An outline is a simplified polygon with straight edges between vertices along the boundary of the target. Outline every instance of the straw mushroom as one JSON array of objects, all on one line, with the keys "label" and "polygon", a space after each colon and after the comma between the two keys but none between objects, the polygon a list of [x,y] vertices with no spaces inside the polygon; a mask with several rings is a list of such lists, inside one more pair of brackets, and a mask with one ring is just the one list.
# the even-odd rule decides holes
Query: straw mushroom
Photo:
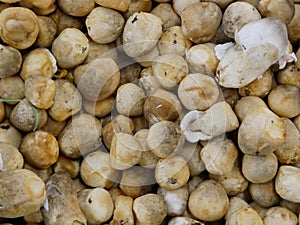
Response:
[{"label": "straw mushroom", "polygon": [[11,76],[17,73],[20,69],[22,65],[22,56],[20,52],[16,49],[12,47],[8,46],[3,46],[5,45],[0,44],[0,55],[1,59],[0,64],[0,78],[10,77]]},{"label": "straw mushroom", "polygon": [[287,24],[291,21],[295,13],[295,5],[293,0],[281,0],[277,1],[271,0],[272,1],[265,0],[261,0],[263,1],[260,1],[257,8],[263,17],[276,17],[282,20]]},{"label": "straw mushroom", "polygon": [[137,220],[137,223],[147,225],[160,225],[167,215],[167,206],[166,204],[160,196],[156,194],[147,194],[142,196],[135,199],[133,205],[133,210]]},{"label": "straw mushroom", "polygon": [[[84,98],[90,101],[99,101],[111,96],[119,86],[120,78],[120,72],[118,66],[114,60],[110,58],[98,58],[86,64],[76,67],[74,71],[74,81],[78,89]],[[103,68],[100,70],[97,68]]]},{"label": "straw mushroom", "polygon": [[113,137],[111,144],[110,151],[110,159],[109,159],[111,167],[118,170],[125,170],[135,165],[140,161],[142,154],[142,148],[138,141],[134,139],[135,138],[131,135],[127,133],[119,132],[121,133],[116,133]]},{"label": "straw mushroom", "polygon": [[76,178],[79,174],[80,169],[80,165],[79,160],[75,160],[68,158],[61,154],[60,154],[57,161],[56,162],[53,167],[54,173],[65,173],[69,174],[72,179]]},{"label": "straw mushroom", "polygon": [[298,223],[298,219],[296,215],[292,212],[286,208],[278,206],[274,206],[276,207],[269,208],[265,214],[263,221],[265,225],[285,224],[288,225],[297,225]]},{"label": "straw mushroom", "polygon": [[8,171],[12,170],[19,169],[23,168],[24,163],[24,159],[22,155],[16,147],[10,144],[4,142],[0,142],[0,171]]},{"label": "straw mushroom", "polygon": [[15,218],[30,214],[36,212],[43,204],[45,200],[46,195],[45,186],[44,182],[33,172],[26,169],[16,169],[9,171],[4,171],[0,172],[0,184],[1,188],[0,197],[0,202],[1,206],[0,211],[0,217],[9,218]]},{"label": "straw mushroom", "polygon": [[286,132],[286,139],[284,143],[278,148],[276,149],[274,153],[275,153],[280,163],[285,164],[293,164],[299,161],[300,157],[300,132],[292,121],[286,118],[282,118],[285,124]]},{"label": "straw mushroom", "polygon": [[88,225],[85,216],[81,210],[77,196],[77,192],[74,184],[72,180],[68,175],[64,174],[58,174],[54,173],[46,182],[46,200],[44,204],[42,209],[41,209],[45,224],[47,225],[76,224]]},{"label": "straw mushroom", "polygon": [[40,48],[45,48],[50,47],[55,38],[55,36],[57,32],[57,28],[56,24],[52,18],[45,16],[38,16],[37,19],[39,26],[40,30],[36,40],[35,45],[36,46]]},{"label": "straw mushroom", "polygon": [[206,110],[216,102],[219,96],[219,89],[216,82],[212,77],[198,73],[190,74],[183,79],[180,83],[178,89],[178,96],[182,104],[189,110]]},{"label": "straw mushroom", "polygon": [[152,49],[156,44],[160,37],[162,33],[162,24],[163,24],[162,20],[158,17],[149,13],[144,12],[135,13],[129,17],[125,25],[123,33],[123,44],[124,44],[123,48],[127,55],[134,57],[140,56],[146,53]]},{"label": "straw mushroom", "polygon": [[39,27],[37,17],[34,12],[27,8],[23,7],[9,7],[0,12],[0,24],[2,28],[0,31],[0,36],[3,41],[8,44],[12,47],[19,49],[25,49],[30,47],[35,42],[39,32]]},{"label": "straw mushroom", "polygon": [[277,87],[273,88],[269,95],[268,96],[268,104],[273,112],[275,112],[277,115],[285,117],[290,118],[297,116],[300,112],[300,88],[294,85],[278,85]]},{"label": "straw mushroom", "polygon": [[191,213],[198,219],[205,221],[215,221],[220,219],[224,216],[228,209],[229,204],[229,200],[225,191],[222,185],[217,182],[213,180],[206,180],[201,183],[190,195],[188,203],[188,207]]},{"label": "straw mushroom", "polygon": [[[292,63],[293,64],[288,64],[285,68],[277,72],[276,79],[279,84],[285,84],[294,85],[300,88],[300,68],[296,65]],[[300,57],[296,57],[298,58],[297,62],[299,62],[300,61]],[[298,52],[300,53],[299,49]]]},{"label": "straw mushroom", "polygon": [[264,183],[258,184],[251,183],[249,186],[249,191],[253,200],[257,203],[262,207],[267,208],[271,207],[279,203],[280,198],[279,197],[275,190],[275,187],[274,180]]},{"label": "straw mushroom", "polygon": [[163,24],[162,25],[163,31],[165,31],[169,28],[171,27],[180,25],[180,18],[175,12],[171,5],[171,4],[166,3],[162,3],[158,5],[151,11],[151,15],[152,14],[158,17],[162,20]]},{"label": "straw mushroom", "polygon": [[73,16],[80,16],[78,17],[86,16],[93,9],[95,5],[95,1],[93,0],[87,0],[89,1],[84,0],[73,2],[75,1],[65,0],[58,0],[57,2],[60,9],[64,11],[67,14]]},{"label": "straw mushroom", "polygon": [[166,158],[171,155],[173,155],[177,152],[180,151],[183,146],[184,142],[184,137],[178,125],[173,122],[167,121],[162,121],[157,123],[156,123],[150,127],[146,141],[148,146],[153,153],[157,156],[161,158]]},{"label": "straw mushroom", "polygon": [[200,2],[198,3],[192,4],[185,8],[181,14],[180,13],[182,24],[182,28],[183,34],[189,38],[189,39],[195,43],[204,43],[210,41],[215,35],[222,18],[222,13],[220,8],[215,3],[209,2]]},{"label": "straw mushroom", "polygon": [[127,225],[134,225],[133,205],[133,198],[132,198],[128,196],[120,195],[121,196],[117,196],[114,201],[115,208],[113,214],[113,218],[111,222],[110,221],[110,225],[116,225],[123,224],[123,223]]},{"label": "straw mushroom", "polygon": [[60,147],[60,151],[66,156],[70,158],[76,159],[83,155],[92,151],[100,145],[99,141],[101,134],[102,129],[102,125],[100,121],[93,116],[88,114],[78,114],[72,118],[72,119],[63,130],[58,138],[59,145]]},{"label": "straw mushroom", "polygon": [[247,154],[258,155],[266,155],[275,151],[279,147],[283,144],[286,138],[286,131],[284,121],[275,114],[270,110],[265,107],[258,107],[251,110],[248,114],[244,119],[241,124],[238,131],[238,143],[239,147],[243,153]]},{"label": "straw mushroom", "polygon": [[237,118],[229,104],[225,102],[218,102],[213,105],[207,110],[205,112],[201,111],[194,110],[187,113],[181,121],[180,126],[185,136],[186,140],[193,143],[199,140],[206,141],[204,140],[209,140],[213,137],[215,137],[234,130],[239,127],[239,123]]},{"label": "straw mushroom", "polygon": [[103,223],[110,219],[113,213],[114,208],[114,204],[112,199],[111,196],[108,191],[102,188],[97,188],[93,189],[85,189],[79,192],[78,195],[78,200],[80,207],[80,208],[83,212],[87,220],[88,224],[94,225]]},{"label": "straw mushroom", "polygon": [[112,187],[114,183],[119,181],[120,173],[116,170],[111,167],[109,163],[109,154],[104,152],[96,151],[85,156],[80,166],[80,175],[85,184],[86,184],[91,187],[107,188],[111,188]]},{"label": "straw mushroom", "polygon": [[146,99],[144,105],[143,113],[145,118],[151,123],[155,123],[161,121],[161,120],[174,121],[178,118],[182,111],[182,106],[176,95],[170,92],[160,88],[158,88],[148,94]]},{"label": "straw mushroom", "polygon": [[[141,12],[145,12],[150,13],[152,8],[152,1],[150,0],[142,0],[144,1],[136,0],[131,0],[128,9],[123,13],[124,17],[128,20],[128,18],[134,14],[134,13]],[[105,0],[108,1],[110,0]]]},{"label": "straw mushroom", "polygon": [[300,176],[300,168],[295,167],[293,166],[283,165],[279,168],[275,181],[275,189],[278,194],[279,194],[281,198],[297,203],[300,203],[300,188],[298,184],[299,184]]},{"label": "straw mushroom", "polygon": [[115,10],[103,7],[97,7],[93,9],[92,9],[90,13],[87,17],[85,21],[88,33],[92,40],[100,44],[106,44],[110,43],[114,41],[121,35],[125,22],[125,21],[121,14]]},{"label": "straw mushroom", "polygon": [[276,176],[278,165],[277,156],[273,153],[271,153],[263,156],[253,155],[248,155],[246,153],[243,157],[242,164],[242,172],[246,179],[253,183],[265,183],[270,181]]},{"label": "straw mushroom", "polygon": [[200,44],[192,46],[192,47],[187,49],[186,52],[186,59],[189,65],[189,68],[192,73],[199,73],[207,75],[210,75],[215,74],[219,61],[216,56],[214,50],[215,44],[209,42],[209,43]]},{"label": "straw mushroom", "polygon": [[74,84],[67,80],[62,79],[58,79],[56,80],[55,81],[55,89],[54,102],[53,104],[48,111],[49,114],[54,120],[59,121],[63,121],[67,119],[69,117],[77,113],[81,109],[82,103],[82,98],[79,92],[74,85]]},{"label": "straw mushroom", "polygon": [[238,1],[230,4],[226,9],[222,18],[222,22],[221,27],[226,35],[231,38],[234,38],[235,33],[239,31],[243,26],[253,21],[255,21],[261,19],[261,16],[259,12],[255,7],[248,3],[246,2],[242,2]]},{"label": "straw mushroom", "polygon": [[236,147],[233,142],[229,139],[221,137],[216,137],[218,138],[211,139],[209,143],[201,149],[200,156],[205,165],[206,168],[209,173],[219,175],[224,175],[228,174],[232,171],[234,164],[235,160],[236,160],[238,155],[238,151]]},{"label": "straw mushroom", "polygon": [[68,69],[73,68],[78,65],[82,63],[84,61],[88,54],[89,49],[89,45],[87,37],[79,29],[73,28],[66,28],[61,32],[57,38],[53,41],[51,50],[57,61],[57,63],[61,68]]},{"label": "straw mushroom", "polygon": [[169,28],[164,32],[163,32],[158,44],[159,51],[161,55],[170,54],[175,54],[180,56],[184,56],[187,49],[191,48],[192,43],[188,38],[184,36],[182,30],[180,26],[173,26]]},{"label": "straw mushroom", "polygon": [[21,71],[20,74],[23,80],[26,80],[27,77],[31,75],[38,75],[43,76],[47,78],[52,78],[57,71],[56,59],[55,58],[51,52],[46,48],[36,48],[28,53],[24,58]]},{"label": "straw mushroom", "polygon": [[53,104],[54,103],[55,87],[55,82],[52,80],[48,78],[38,75],[30,75],[25,81],[25,96],[28,100],[32,104],[36,107],[42,109],[46,109],[50,108]]},{"label": "straw mushroom", "polygon": [[153,170],[137,166],[131,168],[124,171],[123,171],[119,186],[123,193],[130,197],[135,198],[139,197],[151,192],[152,189],[154,184],[156,183]]},{"label": "straw mushroom", "polygon": [[[14,75],[16,76],[5,77],[7,78],[2,78],[0,81],[0,97],[4,99],[23,99],[25,96],[25,88],[24,81],[19,77],[21,76]],[[7,102],[7,104],[17,104],[17,102],[12,102]]]},{"label": "straw mushroom", "polygon": [[190,173],[189,168],[186,161],[183,157],[179,156],[171,156],[167,158],[159,160],[156,166],[155,173],[155,177],[157,182],[160,186],[169,190],[172,190],[177,189],[183,186],[187,183],[190,176]]},{"label": "straw mushroom", "polygon": [[0,141],[3,142],[10,144],[15,147],[18,148],[19,148],[22,138],[21,132],[11,124],[9,120],[5,120],[0,123]]}]

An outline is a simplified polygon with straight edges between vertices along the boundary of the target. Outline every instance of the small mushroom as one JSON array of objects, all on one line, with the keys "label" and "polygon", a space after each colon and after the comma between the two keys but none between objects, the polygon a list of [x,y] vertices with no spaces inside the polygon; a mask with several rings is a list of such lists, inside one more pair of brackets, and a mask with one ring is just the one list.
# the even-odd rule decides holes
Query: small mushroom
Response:
[{"label": "small mushroom", "polygon": [[182,104],[189,110],[205,110],[212,106],[217,100],[219,96],[219,89],[216,82],[212,77],[198,73],[190,74],[183,79],[180,83],[178,89],[178,96]]},{"label": "small mushroom", "polygon": [[80,207],[80,208],[83,212],[87,220],[88,224],[94,225],[103,223],[110,219],[113,213],[114,208],[114,204],[112,199],[111,196],[108,191],[102,188],[96,188],[92,189],[85,189],[79,192],[78,195],[78,200]]},{"label": "small mushroom", "polygon": [[127,55],[134,57],[140,56],[146,53],[152,49],[156,44],[160,37],[162,33],[162,20],[158,17],[149,13],[144,12],[135,13],[129,17],[125,25],[123,32],[123,41],[124,45],[123,48]]},{"label": "small mushroom", "polygon": [[24,49],[28,48],[34,44],[38,35],[39,31],[39,27],[37,17],[34,12],[27,8],[23,7],[10,7],[1,11],[0,16],[0,24],[2,28],[0,31],[0,35],[1,39],[12,47],[19,49]]},{"label": "small mushroom", "polygon": [[158,17],[162,20],[163,24],[162,27],[164,32],[165,31],[171,27],[180,25],[180,18],[175,12],[171,5],[171,4],[166,3],[162,3],[158,5],[151,11],[151,15],[152,14]]},{"label": "small mushroom", "polygon": [[18,149],[14,146],[10,144],[4,142],[0,142],[0,171],[7,171],[12,170],[19,169],[23,168],[24,163],[24,159],[22,155]]},{"label": "small mushroom", "polygon": [[167,215],[167,206],[166,204],[160,196],[156,194],[146,194],[135,199],[133,205],[133,210],[137,220],[136,222],[139,224],[150,225],[160,225],[163,221]]},{"label": "small mushroom", "polygon": [[262,207],[267,208],[271,207],[279,203],[280,198],[277,193],[276,194],[274,180],[264,183],[258,184],[251,183],[249,186],[249,191],[253,200]]},{"label": "small mushroom", "polygon": [[8,46],[3,46],[5,45],[0,44],[0,55],[1,59],[0,64],[0,78],[4,78],[9,77],[17,73],[20,69],[22,65],[22,56],[20,52],[16,49],[12,47]]},{"label": "small mushroom", "polygon": [[268,154],[263,156],[251,155],[244,154],[242,162],[242,170],[243,174],[247,180],[248,180],[252,183],[265,183],[271,181],[276,175],[277,170],[278,166],[277,156],[273,153]]},{"label": "small mushroom", "polygon": [[79,174],[80,169],[80,165],[79,160],[75,160],[68,158],[61,154],[60,154],[57,161],[54,165],[53,167],[54,173],[65,173],[69,174],[72,179],[76,178]]},{"label": "small mushroom", "polygon": [[276,207],[269,208],[266,212],[263,219],[264,224],[267,225],[283,224],[290,225],[297,225],[298,223],[298,219],[296,215],[292,212],[286,208],[278,206],[274,206]]},{"label": "small mushroom", "polygon": [[188,73],[188,65],[184,58],[178,55],[174,54],[164,54],[166,55],[161,55],[154,59],[152,66],[153,75],[156,77],[161,86],[167,89],[172,89],[176,87]]},{"label": "small mushroom", "polygon": [[[0,81],[0,97],[4,99],[23,99],[25,96],[25,86],[24,82],[21,78],[20,76],[16,75],[15,76],[5,77],[7,78],[2,78]],[[7,102],[5,103],[10,104],[13,105],[18,103],[13,101],[11,102]]]},{"label": "small mushroom", "polygon": [[121,196],[117,196],[114,202],[115,208],[113,214],[113,218],[111,222],[110,221],[110,225],[116,225],[123,224],[123,223],[127,225],[134,225],[133,205],[133,198],[128,196],[120,195]]},{"label": "small mushroom", "polygon": [[[286,66],[287,67],[277,72],[276,79],[279,84],[295,85],[296,86],[300,88],[300,65],[299,67],[295,64],[291,63]],[[300,62],[300,57],[297,57],[298,59],[296,63],[299,62]],[[300,53],[299,49],[298,52],[299,52],[298,54]]]},{"label": "small mushroom", "polygon": [[238,143],[239,147],[243,153],[247,154],[258,155],[266,155],[275,151],[279,146],[283,144],[286,138],[286,131],[284,121],[275,114],[270,110],[263,106],[261,106],[251,110],[244,119],[241,124],[238,131]]},{"label": "small mushroom", "polygon": [[83,0],[79,1],[77,0],[76,2],[69,0],[58,0],[57,2],[60,9],[64,11],[68,15],[81,17],[85,16],[90,13],[95,6],[95,1],[93,0],[87,0],[89,1]]},{"label": "small mushroom", "polygon": [[95,7],[97,8],[92,8],[91,12],[90,12],[85,21],[88,33],[92,40],[100,44],[106,44],[110,43],[114,41],[121,35],[125,22],[125,21],[121,14],[115,10],[104,7]]},{"label": "small mushroom", "polygon": [[181,15],[180,13],[182,24],[182,28],[183,34],[189,38],[189,39],[195,43],[204,43],[210,41],[215,35],[222,18],[222,13],[220,8],[215,3],[209,2],[201,2],[190,5],[182,11]]},{"label": "small mushroom", "polygon": [[183,186],[187,183],[190,176],[190,173],[189,168],[186,161],[183,157],[179,156],[172,156],[165,159],[163,159],[159,160],[156,166],[155,173],[155,177],[157,182],[160,186],[169,190],[172,190],[177,189]]},{"label": "small mushroom", "polygon": [[37,37],[36,41],[34,45],[40,48],[47,48],[51,46],[53,41],[54,41],[56,33],[57,33],[57,28],[56,24],[52,18],[45,16],[38,16],[37,19],[39,26],[39,33]]},{"label": "small mushroom", "polygon": [[268,104],[272,111],[276,113],[277,115],[282,116],[289,118],[291,118],[297,116],[300,112],[300,88],[294,85],[278,85],[277,87],[273,88],[269,95],[268,96]]},{"label": "small mushroom", "polygon": [[276,176],[275,183],[275,188],[276,192],[280,195],[281,198],[297,203],[300,203],[300,188],[299,184],[300,176],[300,168],[294,167],[295,166],[282,165],[279,169]]},{"label": "small mushroom", "polygon": [[190,211],[197,219],[205,221],[215,221],[221,219],[226,213],[228,209],[229,205],[229,200],[223,186],[219,183],[213,180],[206,180],[201,183],[190,195],[188,203],[188,207]]},{"label": "small mushroom", "polygon": [[92,187],[107,188],[108,188],[112,187],[114,183],[119,181],[120,175],[119,171],[116,170],[111,167],[109,161],[109,154],[104,152],[96,151],[85,156],[85,157],[80,167],[80,175],[85,184]]},{"label": "small mushroom", "polygon": [[238,128],[239,124],[238,120],[232,109],[228,103],[224,102],[218,102],[210,107],[209,109],[204,112],[195,110],[191,111],[185,115],[180,124],[180,126],[185,136],[187,141],[192,142],[196,142],[199,140],[209,140],[214,137],[224,134],[226,132],[232,131]]},{"label": "small mushroom", "polygon": [[205,165],[207,171],[212,174],[220,175],[224,175],[228,174],[232,171],[234,164],[234,163],[238,156],[238,151],[236,147],[233,142],[229,139],[221,137],[217,138],[211,139],[209,143],[205,146],[203,148],[200,153],[200,156]]},{"label": "small mushroom", "polygon": [[185,8],[186,8],[191,5],[195,3],[198,3],[202,1],[200,0],[174,0],[172,1],[174,10],[178,15],[182,15],[181,14]]}]

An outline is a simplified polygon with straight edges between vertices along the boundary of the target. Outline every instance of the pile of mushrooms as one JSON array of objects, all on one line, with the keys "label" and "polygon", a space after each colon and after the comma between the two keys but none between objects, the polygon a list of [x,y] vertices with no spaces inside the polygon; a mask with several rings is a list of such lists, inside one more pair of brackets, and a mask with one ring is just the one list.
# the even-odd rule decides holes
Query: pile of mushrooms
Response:
[{"label": "pile of mushrooms", "polygon": [[161,225],[251,225],[299,225],[300,219],[300,0],[57,0],[0,0],[0,225]]}]

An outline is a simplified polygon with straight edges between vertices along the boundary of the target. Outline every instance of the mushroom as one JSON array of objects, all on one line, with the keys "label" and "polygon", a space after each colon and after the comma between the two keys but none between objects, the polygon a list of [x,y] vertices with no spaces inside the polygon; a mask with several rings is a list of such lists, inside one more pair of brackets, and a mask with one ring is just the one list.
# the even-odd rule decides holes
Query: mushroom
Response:
[{"label": "mushroom", "polygon": [[135,13],[129,17],[125,25],[123,32],[123,39],[124,47],[123,45],[124,50],[128,56],[135,57],[141,56],[151,50],[156,44],[160,37],[162,33],[162,20],[158,17],[149,13],[144,12]]},{"label": "mushroom", "polygon": [[286,208],[278,206],[274,206],[276,207],[269,208],[266,212],[263,219],[264,224],[267,225],[283,224],[292,225],[297,225],[298,223],[298,219],[296,215],[292,212]]},{"label": "mushroom", "polygon": [[202,1],[200,0],[174,0],[172,1],[174,10],[178,15],[182,15],[181,14],[185,8],[186,8],[191,5],[195,3],[198,3]]},{"label": "mushroom", "polygon": [[76,28],[66,28],[61,32],[57,38],[53,41],[51,50],[57,61],[57,63],[61,68],[68,69],[74,68],[76,66],[80,64],[84,61],[88,54],[89,49],[89,45],[87,37],[80,30]]},{"label": "mushroom", "polygon": [[117,225],[125,223],[127,225],[134,225],[133,205],[133,198],[128,196],[120,195],[121,196],[117,196],[114,202],[115,208],[113,214],[113,218],[111,222],[110,221],[110,225]]},{"label": "mushroom", "polygon": [[[17,75],[13,76],[7,77],[6,78],[2,78],[0,81],[0,97],[4,99],[23,99],[25,96],[25,88],[24,81]],[[16,102],[7,100],[6,104],[10,104],[14,105],[18,103]]]},{"label": "mushroom", "polygon": [[234,38],[235,33],[239,31],[243,26],[253,21],[255,21],[261,19],[261,16],[259,12],[255,7],[250,4],[246,2],[242,2],[238,1],[230,4],[225,10],[222,20],[221,28],[226,35],[231,38]]},{"label": "mushroom", "polygon": [[36,40],[35,45],[36,46],[40,48],[47,48],[51,46],[55,38],[57,31],[57,27],[55,22],[54,21],[54,20],[49,17],[45,16],[38,16],[37,19],[38,23],[40,28],[39,33]]},{"label": "mushroom", "polygon": [[79,160],[75,160],[68,158],[61,154],[60,154],[57,161],[54,165],[53,167],[54,173],[65,173],[69,174],[72,179],[76,178],[79,174],[80,168],[80,164]]},{"label": "mushroom", "polygon": [[186,59],[189,65],[189,68],[192,73],[199,73],[207,75],[211,75],[215,74],[219,61],[216,56],[214,50],[215,44],[209,42],[209,43],[200,44],[192,46],[192,47],[187,49],[186,52]]},{"label": "mushroom", "polygon": [[192,43],[188,38],[184,36],[182,30],[180,26],[173,26],[168,28],[165,32],[163,32],[159,41],[158,44],[159,51],[161,55],[170,54],[175,54],[180,56],[184,56],[187,50],[191,47]]},{"label": "mushroom", "polygon": [[192,4],[185,8],[181,14],[180,13],[182,24],[182,30],[184,35],[189,38],[192,42],[197,43],[205,43],[211,40],[215,35],[222,18],[222,14],[221,10],[218,5],[212,2],[200,2],[198,3]]},{"label": "mushroom", "polygon": [[160,196],[156,194],[146,194],[135,199],[133,205],[133,210],[136,217],[136,223],[140,224],[149,225],[160,225],[163,221],[167,215],[167,206],[166,204]]},{"label": "mushroom", "polygon": [[78,195],[78,200],[80,207],[80,208],[83,212],[87,220],[88,224],[94,225],[103,223],[110,219],[113,213],[114,208],[114,204],[112,199],[111,196],[108,191],[102,188],[96,188],[92,189],[85,189],[79,192]]},{"label": "mushroom", "polygon": [[24,163],[24,159],[22,155],[18,149],[14,146],[8,143],[2,142],[0,142],[0,171],[8,171],[12,170],[19,169],[23,168]]},{"label": "mushroom", "polygon": [[226,213],[228,209],[229,205],[229,200],[223,186],[219,183],[213,180],[205,180],[190,194],[188,202],[188,207],[193,216],[200,220],[207,221],[215,221],[221,219]]},{"label": "mushroom", "polygon": [[[217,45],[215,48],[216,54],[220,62],[217,69],[217,77],[221,86],[232,88],[240,88],[245,86],[260,76],[274,63],[279,62],[280,69],[284,68],[287,62],[297,61],[294,53],[290,53],[289,49],[289,45],[286,24],[282,21],[275,18],[264,18],[249,23],[242,27],[240,31],[236,32],[235,37],[236,44],[234,45],[232,42],[221,45]],[[274,33],[279,34],[274,36]]]},{"label": "mushroom", "polygon": [[88,33],[92,40],[100,44],[106,44],[110,43],[114,41],[121,35],[125,22],[125,21],[121,14],[115,10],[104,7],[99,7],[93,8],[92,6],[92,9],[85,21]]},{"label": "mushroom", "polygon": [[180,83],[178,89],[178,96],[182,104],[189,110],[205,110],[212,106],[217,100],[219,96],[219,89],[216,82],[212,77],[198,73],[190,74],[183,79]]},{"label": "mushroom", "polygon": [[188,217],[173,217],[168,223],[168,225],[183,225],[181,224],[187,225],[191,225],[195,224],[200,225],[205,225],[199,221],[198,221],[194,219],[192,219]]},{"label": "mushroom", "polygon": [[20,69],[22,65],[22,56],[20,52],[16,49],[12,47],[8,46],[3,46],[5,45],[0,44],[0,55],[1,59],[0,64],[0,78],[4,78],[9,77],[17,73]]},{"label": "mushroom", "polygon": [[80,169],[80,175],[85,184],[92,187],[106,188],[110,188],[112,187],[114,183],[119,181],[120,175],[119,171],[116,170],[111,167],[109,163],[109,154],[104,152],[96,151],[85,156],[85,157],[81,164]]},{"label": "mushroom", "polygon": [[184,142],[184,137],[178,125],[173,122],[167,121],[162,121],[157,123],[156,123],[150,127],[146,141],[149,148],[154,154],[155,155],[161,158],[166,158],[171,155],[175,154],[182,149]]},{"label": "mushroom", "polygon": [[186,161],[183,157],[179,156],[171,156],[167,158],[159,160],[156,166],[155,173],[155,177],[157,182],[160,186],[169,190],[172,190],[177,189],[183,186],[187,183],[190,176],[190,173],[189,168]]},{"label": "mushroom", "polygon": [[59,154],[59,146],[57,141],[53,135],[44,131],[42,131],[38,130],[38,131],[27,134],[22,140],[20,147],[20,151],[23,155],[25,160],[30,164],[35,167],[42,169],[46,169],[56,162],[57,162]]},{"label": "mushroom", "polygon": [[48,49],[44,48],[36,48],[28,53],[24,58],[21,71],[20,74],[23,80],[26,80],[28,76],[33,75],[39,75],[51,79],[57,71],[57,69],[56,60],[54,56]]},{"label": "mushroom", "polygon": [[2,28],[0,31],[0,36],[3,41],[8,44],[12,47],[19,49],[26,49],[33,45],[38,35],[39,31],[39,27],[37,17],[34,12],[27,8],[23,7],[10,7],[1,11],[0,16],[0,24]]},{"label": "mushroom", "polygon": [[229,174],[232,170],[234,165],[234,163],[238,156],[238,151],[236,147],[232,141],[229,139],[225,138],[221,137],[217,137],[210,140],[210,141],[207,145],[203,147],[200,153],[200,156],[205,165],[207,171],[211,174],[221,175],[225,175]]},{"label": "mushroom", "polygon": [[258,155],[266,155],[275,151],[279,146],[283,144],[286,138],[286,131],[284,121],[275,114],[270,110],[263,106],[261,106],[251,110],[244,119],[241,124],[238,131],[238,143],[239,147],[243,153],[247,154]]},{"label": "mushroom", "polygon": [[279,203],[280,198],[277,193],[276,194],[274,180],[264,183],[257,184],[251,183],[249,186],[249,191],[253,200],[254,201],[262,207],[267,208],[271,207]]},{"label": "mushroom", "polygon": [[[292,63],[290,64],[289,64],[283,69],[279,71],[278,72],[276,75],[276,79],[279,84],[283,84],[294,85],[300,88],[300,65],[299,67],[296,65]],[[300,58],[299,56],[297,62],[300,62]],[[298,52],[299,52],[298,54],[300,53],[299,49]]]},{"label": "mushroom", "polygon": [[176,87],[188,73],[188,65],[184,58],[178,55],[174,54],[164,54],[166,55],[161,55],[154,59],[152,66],[153,75],[155,76],[162,87],[168,89],[172,89]]},{"label": "mushroom", "polygon": [[[124,17],[128,20],[128,18],[134,14],[135,13],[139,12],[143,12],[150,13],[152,9],[152,1],[150,0],[142,0],[144,1],[136,0],[131,0],[130,3],[129,8],[123,13]],[[105,0],[108,1],[110,0]]]},{"label": "mushroom", "polygon": [[272,111],[278,115],[290,118],[297,116],[300,112],[300,88],[294,85],[278,85],[277,87],[273,88],[269,95],[268,96],[268,104]]},{"label": "mushroom", "polygon": [[95,1],[93,0],[87,0],[89,1],[84,0],[73,2],[75,1],[67,0],[58,0],[57,2],[60,9],[64,11],[68,15],[81,17],[85,16],[90,13],[95,6]]},{"label": "mushroom", "polygon": [[9,218],[15,218],[30,214],[36,212],[43,204],[45,200],[46,194],[45,185],[43,181],[33,172],[29,170],[25,169],[17,169],[9,171],[4,171],[0,172],[0,184],[1,188],[0,197],[0,206],[1,204],[0,213],[0,217]]},{"label": "mushroom", "polygon": [[151,14],[152,14],[158,17],[162,20],[163,24],[162,25],[163,31],[165,31],[169,28],[173,27],[174,26],[179,26],[180,24],[180,18],[175,12],[171,5],[172,4],[165,3],[161,3],[154,8],[152,9]]},{"label": "mushroom", "polygon": [[242,172],[246,179],[252,183],[265,183],[271,181],[276,175],[277,170],[278,166],[277,156],[273,153],[271,153],[263,156],[255,155],[249,155],[245,154],[243,157],[242,164]]},{"label": "mushroom", "polygon": [[193,143],[199,140],[209,140],[214,137],[224,134],[226,132],[232,131],[238,128],[239,124],[238,120],[236,116],[228,103],[224,102],[218,102],[213,105],[207,110],[205,112],[201,111],[194,110],[187,113],[181,121],[180,126],[185,136],[186,140]]},{"label": "mushroom", "polygon": [[292,166],[286,165],[282,165],[279,169],[276,176],[275,183],[275,189],[281,198],[297,203],[300,203],[300,188],[298,184],[299,184],[300,176],[300,168],[299,168]]}]

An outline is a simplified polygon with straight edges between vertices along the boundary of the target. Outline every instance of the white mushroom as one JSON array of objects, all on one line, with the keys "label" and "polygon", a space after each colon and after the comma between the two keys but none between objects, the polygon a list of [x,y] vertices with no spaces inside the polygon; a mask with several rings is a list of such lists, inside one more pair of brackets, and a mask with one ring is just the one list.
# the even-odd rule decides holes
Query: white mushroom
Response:
[{"label": "white mushroom", "polygon": [[187,141],[192,142],[196,142],[199,140],[205,141],[209,140],[214,137],[221,135],[227,132],[235,130],[239,125],[238,119],[229,104],[225,102],[218,102],[210,107],[209,109],[204,112],[195,110],[191,111],[185,115],[181,122],[180,126],[185,136]]},{"label": "white mushroom", "polygon": [[221,60],[217,69],[217,77],[221,85],[225,87],[238,88],[245,86],[260,76],[274,63],[279,62],[280,69],[284,68],[287,62],[297,61],[297,59],[294,53],[290,53],[288,46],[288,40],[287,29],[285,23],[279,19],[273,18],[265,18],[251,22],[242,27],[241,30],[235,33],[235,37],[236,45],[230,42],[222,45],[217,45],[215,49],[217,57]]}]

